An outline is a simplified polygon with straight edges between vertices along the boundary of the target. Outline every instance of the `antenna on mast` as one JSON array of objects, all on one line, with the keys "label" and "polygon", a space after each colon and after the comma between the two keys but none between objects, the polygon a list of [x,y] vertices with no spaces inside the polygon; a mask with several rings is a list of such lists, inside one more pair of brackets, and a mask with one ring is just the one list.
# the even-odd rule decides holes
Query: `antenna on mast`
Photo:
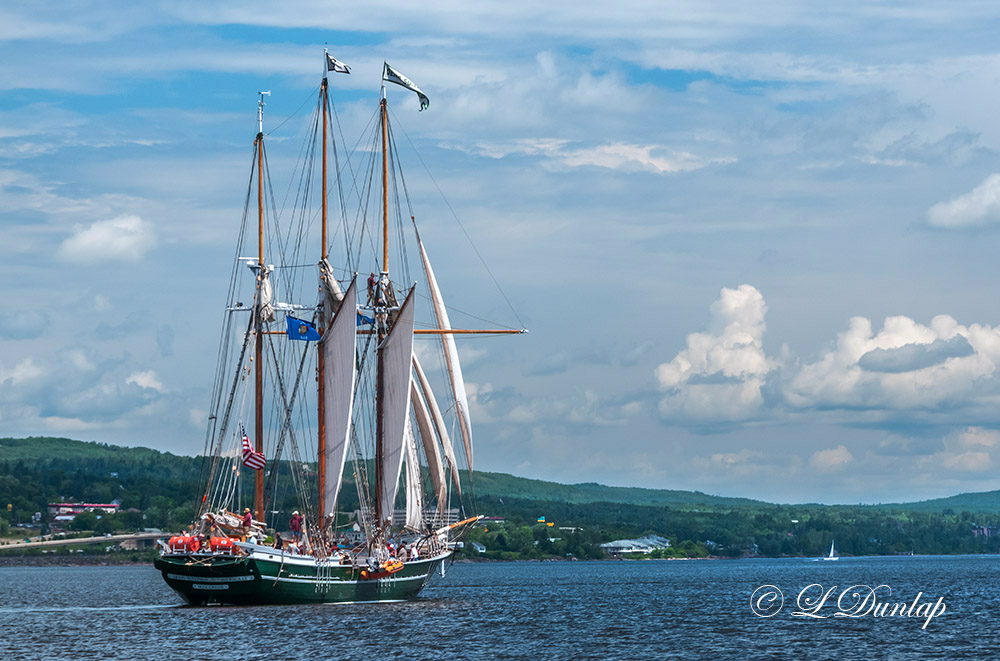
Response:
[{"label": "antenna on mast", "polygon": [[264,95],[269,96],[271,95],[271,91],[259,91],[258,112],[258,119],[259,129],[258,133],[263,133],[263,109],[265,105],[263,99]]}]

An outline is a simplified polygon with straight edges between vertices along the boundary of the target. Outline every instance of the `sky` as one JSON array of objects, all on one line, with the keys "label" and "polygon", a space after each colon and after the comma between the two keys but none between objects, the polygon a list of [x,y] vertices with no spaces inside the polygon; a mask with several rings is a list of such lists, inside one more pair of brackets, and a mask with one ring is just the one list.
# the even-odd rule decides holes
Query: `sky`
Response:
[{"label": "sky", "polygon": [[448,303],[495,322],[531,330],[526,336],[460,340],[473,417],[477,468],[548,480],[693,490],[779,502],[867,503],[905,501],[1000,488],[1000,259],[1000,54],[996,42],[1000,11],[994,3],[866,2],[816,3],[666,2],[627,1],[591,6],[559,2],[376,2],[354,7],[322,2],[74,2],[55,11],[38,3],[8,2],[0,9],[0,275],[6,301],[0,316],[0,436],[54,435],[192,454],[201,452],[225,289],[245,198],[259,90],[271,90],[264,116],[271,177],[289,182],[321,72],[323,47],[353,70],[330,80],[346,147],[354,146],[375,110],[383,59],[413,80],[431,100],[425,112],[404,89],[389,93],[395,126],[417,150],[399,150],[425,240]]}]

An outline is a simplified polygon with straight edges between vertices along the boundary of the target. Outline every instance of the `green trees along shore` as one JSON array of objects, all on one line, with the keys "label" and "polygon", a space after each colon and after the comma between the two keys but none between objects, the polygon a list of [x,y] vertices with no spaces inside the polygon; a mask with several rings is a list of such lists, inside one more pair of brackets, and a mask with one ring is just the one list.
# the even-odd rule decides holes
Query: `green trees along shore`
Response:
[{"label": "green trees along shore", "polygon": [[[612,540],[636,538],[650,532],[668,538],[672,545],[643,557],[772,556],[817,556],[828,550],[832,539],[841,555],[1000,553],[1000,492],[961,495],[934,501],[881,505],[777,505],[748,499],[713,496],[696,492],[603,486],[598,484],[565,485],[486,472],[476,474],[474,482],[476,513],[491,517],[470,533],[461,554],[469,558],[508,560],[564,558],[592,559],[606,557],[601,544]],[[151,527],[174,532],[188,525],[194,516],[204,463],[201,457],[178,456],[144,448],[129,448],[57,438],[0,439],[0,538],[25,533],[16,526],[32,522],[33,514],[43,514],[35,535],[47,529],[47,503],[64,502],[119,503],[119,514],[82,513],[66,528],[100,534]],[[283,529],[296,504],[287,465],[282,462],[272,498],[274,506],[269,524]],[[348,479],[342,498],[342,510],[348,513],[355,508],[354,486]]]}]

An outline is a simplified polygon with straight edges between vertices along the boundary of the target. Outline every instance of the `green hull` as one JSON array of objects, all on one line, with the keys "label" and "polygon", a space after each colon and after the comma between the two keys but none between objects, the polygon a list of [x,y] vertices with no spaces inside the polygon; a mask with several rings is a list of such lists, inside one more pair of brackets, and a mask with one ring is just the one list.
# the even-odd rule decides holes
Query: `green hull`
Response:
[{"label": "green hull", "polygon": [[318,563],[310,557],[258,552],[246,556],[228,556],[201,554],[166,554],[155,560],[153,565],[161,572],[166,583],[192,605],[215,603],[244,605],[403,601],[415,598],[449,554],[440,555],[433,558],[405,563],[403,569],[388,577],[361,579],[361,568]]}]

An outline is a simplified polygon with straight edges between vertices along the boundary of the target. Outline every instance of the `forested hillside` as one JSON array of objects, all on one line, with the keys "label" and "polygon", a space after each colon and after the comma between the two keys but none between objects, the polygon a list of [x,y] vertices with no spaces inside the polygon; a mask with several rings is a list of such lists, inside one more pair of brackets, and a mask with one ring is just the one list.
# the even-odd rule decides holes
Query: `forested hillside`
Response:
[{"label": "forested hillside", "polygon": [[[917,503],[867,506],[775,505],[749,499],[717,497],[696,492],[613,487],[596,484],[565,485],[495,473],[476,473],[465,507],[466,511],[504,519],[485,523],[471,538],[486,545],[488,557],[598,557],[600,542],[655,532],[670,539],[678,555],[819,555],[834,538],[842,554],[935,553],[1000,552],[998,493],[968,494]],[[191,522],[203,482],[204,459],[174,455],[145,448],[130,448],[56,438],[0,439],[0,534],[13,524],[28,522],[50,502],[120,502],[122,513],[100,518],[84,517],[75,527],[102,532],[150,527],[176,531]],[[286,462],[280,463],[271,524],[283,525],[296,504]],[[342,509],[351,511],[357,500],[349,475],[342,496]]]}]

